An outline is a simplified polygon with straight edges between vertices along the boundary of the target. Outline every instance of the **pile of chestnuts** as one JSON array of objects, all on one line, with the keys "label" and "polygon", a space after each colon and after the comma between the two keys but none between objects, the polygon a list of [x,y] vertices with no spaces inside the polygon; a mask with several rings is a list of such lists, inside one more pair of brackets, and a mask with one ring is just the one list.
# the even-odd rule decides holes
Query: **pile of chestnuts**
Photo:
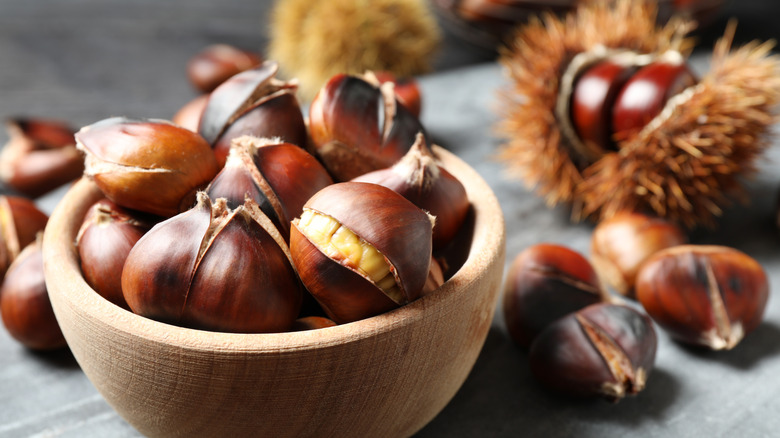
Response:
[{"label": "pile of chestnuts", "polygon": [[184,127],[165,120],[110,118],[82,128],[76,135],[76,144],[85,156],[85,173],[106,196],[89,209],[76,240],[85,281],[107,300],[140,315],[163,322],[204,330],[244,333],[281,332],[325,327],[355,321],[397,308],[437,289],[459,266],[444,254],[464,225],[470,206],[464,185],[439,164],[413,108],[413,96],[401,104],[393,86],[368,73],[365,79],[340,74],[329,81],[311,103],[307,127],[295,96],[296,84],[275,79],[276,63],[266,62],[223,81],[208,95],[196,126]]},{"label": "pile of chestnuts", "polygon": [[[509,335],[518,346],[529,349],[530,369],[540,382],[563,393],[581,396],[600,396],[613,401],[642,390],[653,367],[657,346],[657,338],[652,320],[679,342],[715,350],[732,349],[761,322],[769,295],[767,276],[760,264],[746,254],[728,247],[687,244],[687,237],[680,227],[666,220],[634,212],[622,212],[598,224],[593,232],[591,243],[592,264],[583,256],[566,247],[552,244],[536,244],[517,255],[508,272],[503,297],[503,310]],[[635,298],[647,314],[625,300],[608,294],[604,284],[627,298]]]}]

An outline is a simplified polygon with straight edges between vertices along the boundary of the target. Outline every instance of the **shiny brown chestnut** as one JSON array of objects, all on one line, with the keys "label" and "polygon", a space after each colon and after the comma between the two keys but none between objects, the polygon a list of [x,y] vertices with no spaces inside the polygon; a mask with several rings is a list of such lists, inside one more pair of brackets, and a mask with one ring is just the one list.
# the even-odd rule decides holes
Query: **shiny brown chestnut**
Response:
[{"label": "shiny brown chestnut", "polygon": [[529,352],[530,368],[535,377],[545,385],[564,394],[583,397],[600,396],[616,403],[627,395],[632,395],[641,391],[645,386],[648,375],[654,367],[658,339],[650,318],[629,306],[601,303],[586,307],[555,322],[544,330],[534,341]]},{"label": "shiny brown chestnut", "polygon": [[32,198],[38,197],[69,182],[76,180],[82,174],[84,166],[84,156],[76,149],[73,129],[63,122],[53,120],[31,119],[11,119],[6,122],[9,140],[0,154],[0,179],[18,192]]},{"label": "shiny brown chestnut", "polygon": [[208,93],[234,75],[257,66],[262,62],[261,55],[226,44],[214,44],[206,47],[191,58],[187,65],[187,75],[194,88],[203,93]]},{"label": "shiny brown chestnut", "polygon": [[197,97],[187,103],[176,112],[171,120],[174,123],[197,133],[199,124],[209,98],[209,95],[204,94]]},{"label": "shiny brown chestnut", "polygon": [[0,310],[4,325],[13,338],[28,348],[36,350],[51,350],[66,347],[66,342],[55,317],[48,295],[44,279],[43,264],[43,256],[41,250],[41,240],[37,239],[23,250],[9,268],[0,289]]},{"label": "shiny brown chestnut", "polygon": [[258,67],[235,75],[214,90],[210,95],[198,127],[198,131],[214,149],[219,165],[223,166],[229,152],[231,140],[244,135],[273,138],[277,137],[286,142],[305,147],[307,142],[307,131],[300,105],[295,96],[297,85],[294,81],[286,82],[277,79],[278,63],[267,61]]},{"label": "shiny brown chestnut", "polygon": [[681,56],[676,59],[666,59],[653,62],[640,68],[627,81],[616,98],[612,110],[612,131],[616,138],[624,138],[640,130],[654,118],[659,115],[670,98],[681,93],[685,89],[696,84],[697,80]]},{"label": "shiny brown chestnut", "polygon": [[126,259],[130,251],[137,241],[151,228],[152,224],[147,218],[123,208],[106,199],[102,199],[94,204],[88,211],[76,239],[76,245],[79,253],[81,268],[86,282],[102,296],[118,306],[129,309],[122,292],[121,283],[121,274]]},{"label": "shiny brown chestnut", "polygon": [[673,337],[682,342],[706,347],[713,350],[732,349],[761,323],[769,294],[769,289],[767,277],[761,265],[753,258],[735,249],[721,246],[683,245],[660,251],[644,263],[637,276],[636,291],[638,299],[652,318]]},{"label": "shiny brown chestnut", "polygon": [[592,304],[610,301],[609,295],[601,288],[598,277],[588,261],[580,254],[567,247],[555,244],[541,243],[529,247],[517,255],[508,270],[503,293],[503,315],[510,336],[518,346],[528,347],[536,336],[552,323],[568,314]]},{"label": "shiny brown chestnut", "polygon": [[124,297],[133,312],[149,318],[182,326],[214,331],[251,333],[287,331],[299,313],[302,296],[301,288],[290,261],[288,248],[276,229],[251,200],[235,209],[228,208],[224,199],[217,199],[212,202],[205,193],[199,192],[197,205],[192,209],[156,225],[139,240],[130,252],[123,268],[121,280]]},{"label": "shiny brown chestnut", "polygon": [[212,199],[225,198],[232,209],[241,205],[247,197],[255,201],[276,226],[286,241],[289,239],[291,221],[302,213],[305,202],[319,190],[333,183],[325,168],[310,154],[298,146],[283,142],[279,139],[263,139],[251,136],[243,136],[234,139],[225,166],[210,184],[206,191]]},{"label": "shiny brown chestnut", "polygon": [[108,199],[124,207],[166,217],[172,216],[194,205],[196,191],[207,184],[219,171],[215,156],[209,145],[198,134],[166,121],[153,119],[139,120],[117,117],[103,120],[83,128],[76,134],[77,146],[86,153],[85,174],[94,181]]},{"label": "shiny brown chestnut", "polygon": [[642,263],[655,253],[666,248],[687,243],[687,237],[679,226],[665,219],[640,213],[626,211],[617,214],[610,218],[599,223],[593,231],[591,241],[591,258],[595,269],[602,281],[622,295],[633,296],[637,273]]},{"label": "shiny brown chestnut", "polygon": [[378,71],[376,72],[370,72],[365,75],[367,80],[371,81],[370,75],[373,75],[380,85],[388,82],[393,84],[393,90],[399,102],[407,108],[414,116],[419,118],[421,113],[422,103],[421,93],[417,81],[410,77],[397,78],[393,73],[386,71]]},{"label": "shiny brown chestnut", "polygon": [[606,59],[586,69],[576,80],[572,91],[570,108],[572,122],[576,133],[587,148],[598,153],[610,149],[614,149],[612,138],[612,110],[618,94],[626,82],[635,71],[635,67],[611,60]]},{"label": "shiny brown chestnut", "polygon": [[36,235],[44,230],[48,220],[48,216],[37,208],[33,202],[23,197],[9,196],[0,196],[0,279],[5,273],[9,266],[19,255],[22,250],[36,240]]},{"label": "shiny brown chestnut", "polygon": [[313,149],[336,181],[347,181],[371,171],[390,167],[403,157],[413,145],[417,134],[426,132],[419,120],[405,107],[399,104],[390,84],[377,87],[361,78],[340,74],[330,79],[316,95],[309,108],[309,129]]},{"label": "shiny brown chestnut", "polygon": [[373,171],[357,177],[352,181],[378,184],[392,189],[422,209],[436,217],[436,225],[433,230],[433,243],[434,249],[442,248],[451,242],[465,220],[470,204],[465,189],[460,181],[445,169],[437,164],[436,160],[426,142],[422,133],[418,133],[413,147],[394,165],[390,168]]},{"label": "shiny brown chestnut", "polygon": [[321,305],[329,317],[339,324],[369,317],[398,307],[419,298],[428,277],[432,250],[432,218],[406,199],[388,188],[370,183],[346,182],[328,186],[313,196],[305,205],[301,217],[293,222],[290,241],[290,248],[294,264],[305,286]]}]

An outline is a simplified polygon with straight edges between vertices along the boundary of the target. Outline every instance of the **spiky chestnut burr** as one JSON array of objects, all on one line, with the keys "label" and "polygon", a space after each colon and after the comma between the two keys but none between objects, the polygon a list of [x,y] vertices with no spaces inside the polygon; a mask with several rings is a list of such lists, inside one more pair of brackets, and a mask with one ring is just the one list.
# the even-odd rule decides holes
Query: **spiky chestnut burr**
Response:
[{"label": "spiky chestnut burr", "polygon": [[547,15],[520,28],[501,56],[513,88],[504,96],[503,119],[497,128],[506,139],[497,156],[508,164],[509,174],[519,177],[546,197],[550,204],[565,203],[573,205],[573,218],[607,218],[622,210],[645,210],[687,226],[712,225],[733,196],[742,194],[740,179],[754,170],[754,160],[769,144],[768,126],[775,120],[775,108],[780,99],[780,61],[770,53],[771,45],[754,43],[731,51],[734,28],[730,27],[715,47],[710,71],[695,85],[669,99],[658,114],[640,130],[616,141],[614,149],[593,150],[581,147],[570,125],[569,101],[577,78],[589,66],[598,61],[616,56],[635,57],[634,64],[646,65],[666,57],[685,57],[692,45],[684,36],[691,27],[689,22],[673,19],[666,26],[657,26],[655,5],[619,0],[585,6],[564,18]]}]

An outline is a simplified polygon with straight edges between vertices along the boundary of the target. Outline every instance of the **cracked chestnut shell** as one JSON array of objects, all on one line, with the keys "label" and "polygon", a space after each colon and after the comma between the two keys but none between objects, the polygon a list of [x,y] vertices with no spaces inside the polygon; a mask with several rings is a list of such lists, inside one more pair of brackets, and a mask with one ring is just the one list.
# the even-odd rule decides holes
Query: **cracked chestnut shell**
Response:
[{"label": "cracked chestnut shell", "polygon": [[106,199],[102,199],[94,204],[88,211],[76,239],[82,272],[87,283],[102,296],[113,303],[128,310],[129,308],[124,298],[121,286],[121,274],[126,259],[130,251],[137,241],[151,228],[152,224],[136,213],[123,208]]},{"label": "cracked chestnut shell", "polygon": [[103,120],[83,128],[76,134],[77,146],[86,153],[85,166],[85,175],[94,181],[108,199],[124,207],[162,216],[169,217],[189,208],[194,204],[196,191],[207,184],[217,173],[219,169],[213,152],[208,144],[198,134],[164,120],[137,120],[117,117]]},{"label": "cracked chestnut shell", "polygon": [[522,347],[528,347],[536,336],[556,320],[592,304],[609,301],[609,297],[601,287],[596,273],[586,259],[578,253],[561,245],[543,243],[534,245],[519,253],[513,261],[507,274],[503,295],[503,312],[508,332],[515,343]]},{"label": "cracked chestnut shell", "polygon": [[244,135],[252,135],[258,137],[277,137],[286,142],[305,147],[307,142],[307,130],[298,100],[295,95],[298,85],[294,82],[285,82],[277,79],[278,63],[267,61],[256,68],[237,74],[219,86],[211,93],[200,120],[198,131],[213,148],[219,165],[223,166],[230,149],[231,140]]},{"label": "cracked chestnut shell", "polygon": [[419,120],[405,107],[399,104],[390,84],[378,87],[360,78],[341,74],[330,79],[316,95],[309,108],[309,131],[313,149],[336,181],[347,181],[368,172],[389,167],[401,159],[412,146],[418,133],[425,131]]},{"label": "cracked chestnut shell", "polygon": [[753,258],[735,249],[721,246],[684,245],[667,249],[655,254],[642,267],[637,278],[636,291],[638,299],[652,318],[673,337],[682,342],[706,347],[713,350],[730,349],[734,347],[761,322],[769,295],[769,289],[767,277],[761,265]]},{"label": "cracked chestnut shell", "polygon": [[270,221],[251,200],[235,209],[229,209],[224,199],[212,201],[200,191],[196,207],[156,225],[140,239],[129,253],[122,272],[122,288],[125,299],[133,312],[152,319],[187,327],[216,331],[252,333],[285,331],[290,328],[300,309],[302,292],[289,258],[287,246]]},{"label": "cracked chestnut shell", "polygon": [[4,275],[9,266],[19,255],[24,248],[36,240],[36,235],[43,231],[48,221],[48,216],[37,208],[33,202],[26,198],[14,196],[0,196],[0,279]]},{"label": "cracked chestnut shell", "polygon": [[392,167],[367,173],[356,178],[352,181],[375,183],[389,188],[400,194],[422,209],[436,217],[436,224],[433,230],[433,249],[441,249],[451,242],[465,220],[470,204],[464,187],[460,181],[444,168],[438,165],[432,152],[426,143],[423,134],[419,133],[412,148]]},{"label": "cracked chestnut shell", "polygon": [[306,203],[303,215],[293,222],[290,244],[293,261],[303,283],[320,304],[331,319],[339,324],[369,317],[399,307],[420,297],[429,274],[429,267],[432,254],[432,224],[429,216],[409,201],[388,188],[371,183],[347,182],[331,185],[321,190]]},{"label": "cracked chestnut shell", "polygon": [[291,221],[300,215],[307,200],[321,189],[333,183],[325,168],[310,154],[298,146],[275,139],[262,139],[251,136],[243,136],[234,139],[225,166],[210,184],[206,191],[212,199],[225,198],[232,209],[241,205],[247,197],[255,201],[276,226],[286,241],[289,241],[290,227]]},{"label": "cracked chestnut shell", "polygon": [[534,340],[529,353],[530,368],[537,379],[547,386],[560,392],[575,396],[600,396],[612,401],[618,401],[627,395],[636,394],[644,388],[648,374],[654,366],[657,343],[657,337],[650,318],[634,309],[624,305],[602,303],[592,305],[558,320],[547,328]]},{"label": "cracked chestnut shell", "polygon": [[419,118],[421,113],[422,103],[421,93],[416,80],[411,77],[396,77],[393,73],[386,71],[378,71],[376,72],[368,72],[365,76],[369,80],[369,75],[373,74],[378,83],[381,84],[389,82],[393,84],[393,90],[399,102],[407,108],[414,116]]},{"label": "cracked chestnut shell", "polygon": [[593,265],[602,281],[622,295],[633,296],[636,277],[642,263],[655,253],[667,248],[687,243],[687,236],[678,225],[661,218],[633,212],[621,212],[599,223],[593,231],[591,241],[591,256]]},{"label": "cracked chestnut shell", "polygon": [[25,247],[16,260],[10,266],[0,289],[0,310],[4,325],[13,338],[28,348],[36,350],[51,350],[65,347],[66,343],[55,316],[49,299],[44,277],[43,266],[43,258],[40,239],[36,239],[33,243]]}]

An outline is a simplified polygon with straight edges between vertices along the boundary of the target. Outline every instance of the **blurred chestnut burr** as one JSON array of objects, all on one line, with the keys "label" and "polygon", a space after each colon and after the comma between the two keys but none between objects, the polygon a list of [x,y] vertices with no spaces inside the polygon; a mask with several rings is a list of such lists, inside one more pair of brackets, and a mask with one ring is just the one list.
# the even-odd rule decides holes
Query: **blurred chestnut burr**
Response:
[{"label": "blurred chestnut burr", "polygon": [[262,59],[259,54],[243,50],[227,44],[214,44],[206,47],[191,58],[187,65],[187,75],[194,88],[203,93],[209,93],[222,83],[234,75],[255,67],[261,63]]},{"label": "blurred chestnut burr", "polygon": [[503,294],[503,312],[508,332],[515,343],[522,347],[528,347],[537,335],[558,319],[592,304],[603,302],[610,302],[610,297],[601,287],[598,277],[588,261],[580,254],[564,246],[553,244],[536,244],[519,253],[513,261],[507,273]]},{"label": "blurred chestnut burr", "polygon": [[48,216],[39,210],[33,202],[25,198],[13,196],[0,196],[0,279],[4,275],[9,266],[19,255],[21,251],[35,240],[38,233],[43,231],[48,221]]},{"label": "blurred chestnut burr", "polygon": [[0,310],[3,322],[11,336],[26,347],[35,350],[51,350],[65,347],[66,343],[55,316],[49,299],[44,277],[43,266],[43,256],[41,250],[41,239],[36,239],[23,250],[10,266],[0,289]]},{"label": "blurred chestnut burr", "polygon": [[466,217],[470,204],[464,187],[452,174],[437,164],[432,152],[425,142],[424,136],[420,133],[416,138],[414,145],[396,164],[389,168],[373,171],[357,177],[353,181],[374,183],[387,187],[400,194],[420,208],[436,217],[436,225],[433,230],[433,242],[434,250],[444,247],[452,241]]},{"label": "blurred chestnut burr", "polygon": [[644,263],[637,277],[636,290],[637,297],[652,318],[673,337],[682,342],[706,347],[714,350],[731,349],[758,326],[762,320],[769,294],[768,280],[762,266],[751,257],[735,249],[719,246],[684,245],[667,249],[657,253]]},{"label": "blurred chestnut burr", "polygon": [[243,204],[246,198],[252,199],[271,220],[285,239],[289,241],[290,225],[291,221],[300,215],[307,200],[321,189],[333,183],[325,168],[310,154],[298,146],[275,139],[262,139],[250,136],[242,136],[232,140],[231,148],[225,166],[209,185],[207,192],[212,199],[225,198],[231,209]]},{"label": "blurred chestnut burr", "polygon": [[297,82],[285,82],[275,78],[279,65],[275,62],[267,61],[258,67],[238,74],[223,83],[212,92],[203,111],[198,127],[198,131],[214,149],[220,167],[224,165],[232,139],[244,135],[252,135],[258,137],[277,137],[286,142],[305,147],[307,140],[307,130],[296,94]]},{"label": "blurred chestnut burr", "polygon": [[418,118],[411,114],[407,108],[399,104],[391,84],[378,86],[358,77],[340,74],[331,78],[316,95],[309,109],[309,132],[313,150],[336,181],[347,181],[368,172],[392,166],[406,154],[414,143],[418,133],[426,133]]},{"label": "blurred chestnut burr", "polygon": [[655,253],[666,248],[687,243],[687,236],[680,227],[667,220],[634,212],[621,212],[599,223],[593,231],[591,241],[591,257],[593,265],[601,280],[617,292],[623,295],[633,296],[636,276],[643,262]]},{"label": "blurred chestnut burr", "polygon": [[545,385],[562,393],[577,396],[601,396],[615,403],[627,395],[636,394],[644,389],[648,375],[654,366],[657,344],[657,337],[650,318],[628,306],[604,303],[591,305],[558,320],[548,327],[534,340],[529,353],[531,372]]},{"label": "blurred chestnut burr", "polygon": [[502,96],[502,120],[497,128],[506,140],[499,150],[498,158],[507,164],[508,174],[519,178],[545,196],[549,204],[570,203],[574,220],[590,217],[604,220],[623,210],[646,211],[689,227],[712,225],[733,198],[745,195],[740,180],[754,171],[756,158],[769,146],[769,126],[774,122],[780,95],[780,61],[771,52],[772,44],[752,43],[732,51],[730,47],[735,28],[731,25],[714,49],[710,71],[697,80],[684,62],[693,45],[686,37],[693,23],[674,17],[665,25],[656,25],[657,7],[651,3],[618,0],[588,4],[561,18],[548,14],[516,30],[500,57],[511,85]]},{"label": "blurred chestnut burr", "polygon": [[276,2],[271,18],[269,58],[278,60],[285,76],[299,78],[303,98],[309,101],[330,77],[341,73],[359,75],[368,70],[389,72],[401,78],[418,75],[430,71],[431,61],[440,41],[439,28],[434,16],[424,0],[333,0],[325,2],[313,2],[306,0],[285,0]]},{"label": "blurred chestnut burr", "polygon": [[10,119],[6,123],[9,140],[0,154],[0,178],[13,189],[26,196],[36,198],[80,177],[84,167],[84,156],[76,149],[73,129],[61,121],[36,119]]},{"label": "blurred chestnut burr", "polygon": [[302,215],[293,222],[290,240],[290,248],[294,264],[303,283],[320,304],[331,319],[338,323],[351,322],[391,310],[414,300],[420,296],[429,276],[432,251],[432,221],[430,216],[400,195],[385,187],[370,183],[347,182],[327,186],[307,201]]},{"label": "blurred chestnut burr", "polygon": [[102,199],[94,204],[88,211],[76,239],[76,245],[78,249],[82,271],[86,282],[102,296],[113,303],[119,306],[129,310],[121,289],[121,274],[126,258],[134,245],[153,224],[146,218],[137,213],[125,209],[106,199]]},{"label": "blurred chestnut burr", "polygon": [[249,200],[235,209],[230,209],[223,198],[212,202],[204,192],[198,192],[198,203],[194,208],[156,225],[139,240],[129,253],[121,275],[122,290],[126,301],[133,312],[152,319],[198,329],[229,332],[278,332],[288,330],[297,316],[301,305],[302,291],[292,266],[288,247],[276,229],[253,201]]},{"label": "blurred chestnut burr", "polygon": [[208,143],[196,133],[164,120],[147,119],[137,120],[118,117],[103,120],[83,128],[76,134],[77,146],[86,153],[85,166],[85,175],[94,181],[108,199],[124,207],[166,217],[172,216],[194,205],[196,191],[209,183],[219,170],[215,156]]}]

